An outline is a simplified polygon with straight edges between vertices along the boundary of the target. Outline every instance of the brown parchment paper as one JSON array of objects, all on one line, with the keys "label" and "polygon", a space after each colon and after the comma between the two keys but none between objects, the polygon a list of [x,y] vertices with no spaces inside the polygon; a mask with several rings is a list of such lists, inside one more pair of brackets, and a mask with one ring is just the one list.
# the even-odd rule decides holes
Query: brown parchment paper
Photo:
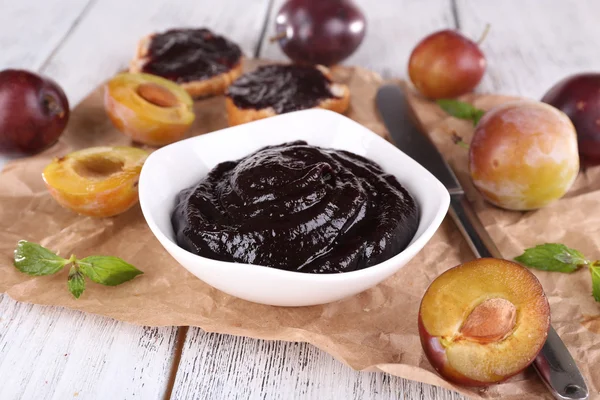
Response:
[{"label": "brown parchment paper", "polygon": [[[118,217],[99,219],[79,216],[58,206],[47,192],[41,178],[41,171],[52,158],[80,148],[99,145],[130,145],[129,139],[115,130],[105,116],[102,99],[103,91],[100,87],[74,109],[66,132],[55,146],[40,155],[10,162],[0,176],[0,291],[19,301],[65,307],[106,316],[140,325],[161,326],[198,326],[205,330],[264,339],[310,342],[357,370],[379,371],[459,391],[472,397],[516,399],[551,398],[531,368],[506,383],[481,390],[457,387],[441,379],[430,366],[420,346],[417,328],[417,315],[420,299],[429,283],[444,270],[474,257],[451,220],[446,219],[430,242],[406,267],[376,287],[351,298],[327,305],[297,308],[285,308],[260,305],[237,299],[212,288],[189,273],[166,253],[147,227],[138,205]],[[421,122],[463,180],[482,220],[505,257],[512,258],[527,247],[546,242],[559,242],[578,248],[590,257],[600,258],[600,168],[583,172],[567,196],[542,210],[524,213],[504,211],[485,204],[466,180],[466,150],[452,144],[450,137],[453,130],[468,141],[473,130],[470,124],[447,116],[433,104],[413,95],[411,101]],[[592,299],[589,272],[584,270],[568,275],[534,271],[543,284],[551,305],[553,325],[566,343],[586,378],[593,397],[598,397],[600,383],[600,343],[600,306]],[[83,296],[77,301],[67,292],[65,272],[46,277],[30,277],[17,271],[12,265],[13,249],[20,238],[38,242],[66,256],[111,255],[121,257],[144,271],[144,275],[118,287],[109,288],[89,282]],[[335,79],[350,85],[352,99],[348,116],[383,136],[387,134],[375,110],[374,97],[381,80],[377,74],[359,68],[336,68]],[[191,131],[195,135],[226,127],[223,97],[196,101],[197,119]],[[510,99],[504,96],[471,95],[464,99],[486,109]],[[251,68],[257,63],[251,62],[246,67]]]}]

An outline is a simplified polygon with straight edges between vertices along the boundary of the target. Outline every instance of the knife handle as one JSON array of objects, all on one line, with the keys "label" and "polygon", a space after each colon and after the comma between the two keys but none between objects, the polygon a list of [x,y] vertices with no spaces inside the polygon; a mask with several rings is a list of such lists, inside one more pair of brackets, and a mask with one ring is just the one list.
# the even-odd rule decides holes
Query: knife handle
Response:
[{"label": "knife handle", "polygon": [[[533,365],[541,379],[556,399],[564,400],[568,399],[577,400],[583,400],[588,399],[589,393],[585,381],[569,351],[552,326],[550,326],[547,339],[542,349],[534,361]],[[474,253],[478,258],[485,257],[503,258],[500,252],[483,226],[479,218],[465,198],[463,193],[451,194],[450,214]]]}]

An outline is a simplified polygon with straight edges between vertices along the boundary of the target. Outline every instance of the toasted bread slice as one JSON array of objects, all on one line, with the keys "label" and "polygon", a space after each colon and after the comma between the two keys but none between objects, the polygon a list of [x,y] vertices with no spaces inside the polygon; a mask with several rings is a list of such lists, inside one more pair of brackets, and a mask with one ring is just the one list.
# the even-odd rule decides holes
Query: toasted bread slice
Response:
[{"label": "toasted bread slice", "polygon": [[[226,72],[218,74],[206,79],[188,81],[179,83],[192,97],[205,97],[223,94],[229,85],[242,74],[242,69],[243,55],[239,60],[231,69]],[[129,71],[133,73],[144,72],[144,66],[150,61],[149,52],[153,37],[157,35],[155,32],[144,37],[139,41],[135,57],[130,63]]]},{"label": "toasted bread slice", "polygon": [[[255,108],[238,107],[230,96],[226,94],[226,108],[229,126],[233,126],[277,115],[277,111],[273,107]],[[340,113],[344,113],[348,109],[350,100],[350,92],[348,86],[338,83],[330,82],[328,88],[332,96],[318,101],[317,105],[307,108],[319,108],[326,109]],[[331,79],[331,73],[325,66],[314,66],[321,71],[330,81]]]}]

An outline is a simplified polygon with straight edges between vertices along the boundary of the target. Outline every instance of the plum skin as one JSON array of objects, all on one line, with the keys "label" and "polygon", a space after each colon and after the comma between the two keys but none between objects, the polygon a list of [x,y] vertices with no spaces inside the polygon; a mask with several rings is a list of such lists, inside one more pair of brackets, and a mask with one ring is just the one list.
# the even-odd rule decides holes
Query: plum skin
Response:
[{"label": "plum skin", "polygon": [[[456,371],[448,362],[445,351],[438,337],[433,336],[428,333],[424,326],[420,314],[418,320],[418,325],[420,340],[425,354],[429,362],[440,375],[450,381],[464,386],[479,387],[485,387],[494,384],[498,384],[503,382],[522,372],[523,370],[504,376],[500,380],[493,382],[484,382],[472,379]],[[535,360],[535,356],[531,361],[531,363]],[[542,349],[541,347],[538,354]],[[524,369],[528,367],[527,365]]]},{"label": "plum skin", "polygon": [[570,118],[574,125],[578,136],[580,160],[583,166],[600,165],[600,73],[584,73],[567,77],[556,84],[543,96],[542,101],[555,107],[562,111]]},{"label": "plum skin", "polygon": [[[117,147],[99,146],[76,151],[55,159],[47,165],[42,174],[42,178],[50,194],[60,205],[81,215],[93,217],[110,217],[123,213],[138,202],[138,181],[142,166],[148,154],[142,149],[130,147]],[[91,172],[93,177],[87,175]]]},{"label": "plum skin", "polygon": [[277,14],[275,32],[282,51],[293,61],[330,66],[338,63],[345,59],[355,52],[362,42],[366,32],[366,20],[363,14],[351,0],[329,0],[325,1],[303,0],[287,0]]},{"label": "plum skin", "polygon": [[[467,386],[489,386],[491,382],[483,382],[469,378],[455,370],[448,362],[445,351],[438,337],[430,335],[425,328],[420,314],[419,313],[418,322],[418,327],[421,345],[429,362],[442,377],[456,383]],[[512,375],[504,377],[502,380],[494,383],[500,383],[519,373],[520,371]]]},{"label": "plum skin", "polygon": [[0,72],[0,152],[22,154],[31,154],[36,153],[49,147],[55,143],[63,132],[69,119],[70,112],[68,100],[64,92],[57,83],[50,79],[25,70],[8,69]]},{"label": "plum skin", "polygon": [[[447,270],[436,278],[426,290],[421,300],[418,315],[418,330],[421,344],[424,352],[429,362],[442,377],[451,382],[465,386],[485,387],[503,382],[521,372],[534,362],[542,348],[547,336],[550,325],[550,307],[541,285],[535,276],[525,268],[511,261],[491,258],[482,258],[461,264]],[[447,354],[447,345],[443,344],[444,338],[430,333],[425,326],[425,318],[423,314],[429,315],[429,321],[431,325],[431,306],[434,305],[440,309],[462,309],[460,305],[451,303],[445,304],[433,303],[430,296],[428,307],[425,306],[426,300],[431,291],[439,290],[447,287],[447,281],[441,286],[433,287],[437,281],[445,276],[452,276],[453,280],[464,283],[464,276],[472,275],[468,280],[477,286],[472,276],[476,276],[479,282],[488,282],[484,278],[491,278],[489,274],[481,274],[478,269],[486,267],[495,268],[496,272],[492,271],[499,282],[506,282],[507,276],[514,280],[518,286],[509,286],[498,293],[498,288],[489,289],[490,298],[503,298],[499,294],[504,290],[509,293],[521,287],[520,291],[528,296],[533,292],[537,294],[533,303],[530,298],[527,302],[535,312],[533,313],[521,310],[516,312],[523,312],[530,317],[527,321],[535,321],[540,324],[539,332],[544,334],[539,336],[538,340],[532,342],[532,352],[528,355],[527,362],[521,363],[520,367],[510,372],[504,371],[501,376],[496,373],[493,380],[481,380],[470,377],[461,372],[450,363]],[[525,304],[519,302],[517,293],[515,306],[518,311]],[[480,296],[471,298],[468,293],[461,293],[470,302]],[[459,338],[466,321],[463,320],[457,334]],[[480,346],[485,347],[493,345],[493,343],[480,342]],[[524,339],[528,339],[532,336],[519,335]],[[456,340],[456,336],[450,339],[450,343]],[[526,287],[520,286],[526,282]],[[522,318],[517,317],[517,322]],[[520,271],[519,275],[514,273]],[[472,341],[477,339],[466,339]]]},{"label": "plum skin", "polygon": [[410,55],[408,70],[411,81],[424,96],[432,99],[451,98],[473,91],[482,79],[486,69],[486,59],[478,45],[458,32],[451,30],[442,30],[429,35],[419,42]]},{"label": "plum skin", "polygon": [[544,103],[532,101],[518,101],[502,104],[487,112],[477,125],[469,150],[469,168],[473,184],[487,201],[499,207],[511,210],[533,210],[543,207],[560,198],[569,190],[576,178],[579,170],[579,160],[575,130],[569,118],[559,110]]}]

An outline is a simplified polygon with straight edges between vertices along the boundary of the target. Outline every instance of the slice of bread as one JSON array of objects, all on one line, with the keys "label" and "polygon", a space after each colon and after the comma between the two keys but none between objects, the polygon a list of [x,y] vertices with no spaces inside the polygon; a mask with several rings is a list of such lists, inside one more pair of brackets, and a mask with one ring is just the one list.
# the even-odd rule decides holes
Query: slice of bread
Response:
[{"label": "slice of bread", "polygon": [[[273,107],[261,108],[246,108],[238,107],[230,97],[226,95],[226,108],[229,126],[233,126],[277,115],[276,111]],[[319,101],[318,104],[310,108],[319,108],[326,109],[340,113],[344,113],[348,109],[350,100],[350,92],[348,86],[339,83],[331,82],[329,85],[329,90],[334,97],[330,97]],[[319,65],[316,66],[325,76],[331,80],[331,74],[328,68]]]},{"label": "slice of bread", "polygon": [[[197,80],[193,80],[188,82],[178,83],[193,97],[205,97],[223,94],[229,85],[242,74],[242,66],[243,56],[239,60],[229,71],[215,75],[207,79]],[[130,63],[129,72],[133,73],[144,72],[144,67],[149,61],[149,50],[152,40],[156,33],[154,33],[144,37],[139,41],[135,57]]]}]

